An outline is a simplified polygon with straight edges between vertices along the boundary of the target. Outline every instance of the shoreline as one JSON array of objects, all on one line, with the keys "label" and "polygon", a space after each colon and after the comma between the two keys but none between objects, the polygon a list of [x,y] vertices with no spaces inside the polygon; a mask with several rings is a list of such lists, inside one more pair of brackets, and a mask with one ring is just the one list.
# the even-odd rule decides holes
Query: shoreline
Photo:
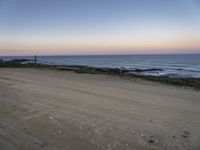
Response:
[{"label": "shoreline", "polygon": [[[158,76],[134,74],[130,73],[132,71],[127,70],[123,68],[103,68],[93,67],[81,65],[60,65],[44,64],[38,63],[36,64],[29,62],[34,60],[20,59],[22,60],[14,59],[15,60],[7,61],[0,61],[0,68],[29,68],[50,69],[66,71],[74,71],[75,73],[79,73],[98,74],[105,74],[118,76],[123,77],[133,78],[137,78],[151,81],[158,82],[166,84],[181,86],[191,87],[196,89],[200,89],[200,78],[174,78],[166,76]],[[146,70],[138,69],[136,71],[140,72]]]},{"label": "shoreline", "polygon": [[[125,70],[126,70],[132,74],[142,75],[161,76],[167,76],[173,78],[200,78],[200,68],[198,67],[200,63],[200,55],[175,55],[171,54],[171,56],[167,55],[147,55],[143,54],[145,55],[100,55],[68,56],[36,56],[37,58],[38,63],[46,64],[59,65],[79,65],[104,68],[106,67],[111,68],[119,68]],[[32,56],[18,56],[14,57],[10,56],[11,57],[0,57],[0,59],[4,60],[5,61],[29,59],[34,61],[35,58]]]}]

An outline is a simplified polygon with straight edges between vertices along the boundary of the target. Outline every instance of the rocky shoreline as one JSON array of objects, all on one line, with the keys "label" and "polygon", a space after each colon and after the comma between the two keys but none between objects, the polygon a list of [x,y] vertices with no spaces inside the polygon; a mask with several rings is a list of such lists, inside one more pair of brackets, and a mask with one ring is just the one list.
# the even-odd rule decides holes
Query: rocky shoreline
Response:
[{"label": "rocky shoreline", "polygon": [[136,74],[138,73],[152,71],[162,71],[162,69],[153,68],[151,69],[139,69],[129,70],[125,68],[102,68],[86,66],[78,65],[54,65],[37,63],[36,65],[34,62],[34,60],[26,59],[15,59],[7,61],[0,60],[0,68],[34,68],[43,69],[41,68],[48,69],[52,69],[64,71],[73,71],[77,73],[99,74],[117,75],[118,76],[132,78],[137,78],[142,79],[159,82],[167,84],[169,84],[181,86],[185,86],[192,87],[196,89],[200,89],[200,78],[173,78],[166,76],[156,76],[148,75]]}]

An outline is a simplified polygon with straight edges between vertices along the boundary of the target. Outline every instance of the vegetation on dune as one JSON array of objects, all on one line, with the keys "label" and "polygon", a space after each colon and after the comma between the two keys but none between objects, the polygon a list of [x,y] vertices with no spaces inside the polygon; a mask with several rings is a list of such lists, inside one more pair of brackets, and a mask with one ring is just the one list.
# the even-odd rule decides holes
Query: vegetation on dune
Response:
[{"label": "vegetation on dune", "polygon": [[30,62],[25,62],[29,60],[24,61],[26,60],[22,61],[24,60],[20,61],[21,60],[8,61],[4,61],[0,60],[0,68],[54,68],[57,66],[55,65],[56,66],[52,65],[41,64],[37,64]]},{"label": "vegetation on dune", "polygon": [[78,70],[74,71],[77,73],[82,73],[97,74],[105,74],[118,75],[122,75],[124,73],[121,69],[115,68],[100,68],[90,67],[84,66],[80,66]]},{"label": "vegetation on dune", "polygon": [[0,62],[0,67],[5,68],[31,68],[35,66],[33,63],[22,64],[20,63],[6,62]]},{"label": "vegetation on dune", "polygon": [[200,89],[200,78],[172,78],[165,76],[158,76],[160,77],[153,76],[137,75],[128,73],[128,71],[126,70],[121,69],[117,68],[100,68],[84,66],[76,65],[69,66],[57,65],[37,64],[30,62],[23,63],[25,62],[25,60],[21,62],[22,61],[17,60],[13,61],[2,61],[1,59],[0,63],[0,67],[3,68],[37,68],[42,69],[42,68],[59,70],[68,71],[73,71],[77,73],[97,74],[101,74],[114,75],[124,77],[128,77],[132,78],[143,79],[151,81],[155,81],[157,82],[169,84],[181,86],[187,86],[192,87],[198,89]]},{"label": "vegetation on dune", "polygon": [[165,76],[158,76],[160,77],[152,76],[136,75],[130,75],[133,77],[141,78],[146,80],[159,82],[169,84],[181,86],[187,86],[197,88],[195,89],[200,89],[200,78],[173,78]]}]

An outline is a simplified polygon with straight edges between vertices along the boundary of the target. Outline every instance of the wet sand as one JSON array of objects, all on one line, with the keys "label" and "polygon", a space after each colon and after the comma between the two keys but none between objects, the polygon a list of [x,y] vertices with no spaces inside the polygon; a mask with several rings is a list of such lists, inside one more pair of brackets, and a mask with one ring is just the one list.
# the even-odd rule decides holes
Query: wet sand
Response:
[{"label": "wet sand", "polygon": [[200,150],[200,91],[187,88],[165,85],[158,83],[131,79],[123,79],[119,77],[104,75],[77,74],[72,72],[38,69],[0,69],[0,150],[71,150],[177,150]]}]

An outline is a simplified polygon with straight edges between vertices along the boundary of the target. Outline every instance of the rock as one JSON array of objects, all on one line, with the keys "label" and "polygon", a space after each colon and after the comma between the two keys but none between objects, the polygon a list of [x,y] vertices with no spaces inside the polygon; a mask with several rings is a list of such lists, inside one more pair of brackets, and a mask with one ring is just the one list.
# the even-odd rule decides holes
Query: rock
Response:
[{"label": "rock", "polygon": [[185,130],[181,136],[184,138],[188,138],[191,133],[190,132]]},{"label": "rock", "polygon": [[147,141],[149,142],[147,143],[153,144],[156,142],[152,139],[151,139]]},{"label": "rock", "polygon": [[148,141],[149,144],[154,144],[158,143],[158,142],[155,136],[150,136],[150,139]]},{"label": "rock", "polygon": [[95,124],[91,124],[91,127],[95,127]]},{"label": "rock", "polygon": [[156,68],[153,68],[149,69],[135,69],[134,72],[146,72],[159,71],[165,71],[162,69]]}]

